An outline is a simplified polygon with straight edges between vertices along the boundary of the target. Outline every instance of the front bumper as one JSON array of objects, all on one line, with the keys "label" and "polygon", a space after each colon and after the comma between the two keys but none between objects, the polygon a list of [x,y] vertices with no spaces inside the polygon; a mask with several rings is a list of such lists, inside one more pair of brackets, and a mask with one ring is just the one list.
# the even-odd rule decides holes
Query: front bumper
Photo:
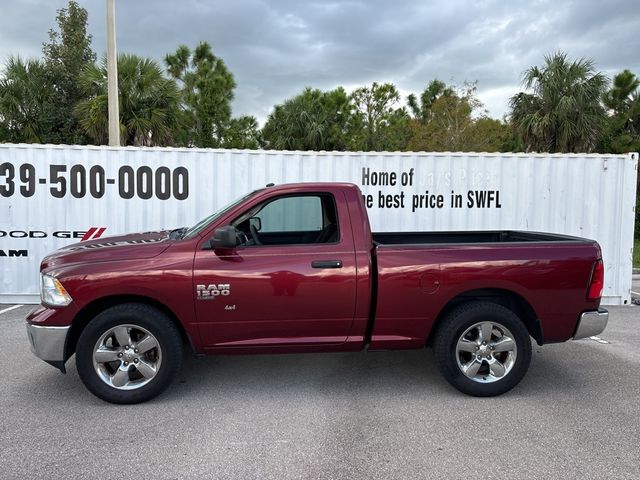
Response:
[{"label": "front bumper", "polygon": [[67,336],[71,326],[40,326],[27,323],[27,334],[32,351],[36,356],[65,373],[65,352]]},{"label": "front bumper", "polygon": [[586,338],[600,334],[606,327],[609,315],[608,311],[604,309],[600,309],[596,311],[585,312],[580,316],[573,340],[576,340]]}]

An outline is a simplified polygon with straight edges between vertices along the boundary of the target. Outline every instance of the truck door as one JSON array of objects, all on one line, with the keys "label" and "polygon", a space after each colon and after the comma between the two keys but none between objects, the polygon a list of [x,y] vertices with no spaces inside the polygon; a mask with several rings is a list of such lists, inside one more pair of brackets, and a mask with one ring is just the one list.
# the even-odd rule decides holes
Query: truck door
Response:
[{"label": "truck door", "polygon": [[355,313],[356,285],[356,268],[354,246],[344,192],[331,193],[282,194],[269,198],[250,208],[230,223],[236,227],[241,244],[233,250],[198,249],[195,256],[194,268],[195,308],[203,342],[208,347],[233,347],[259,345],[332,344],[344,343],[349,334]]}]

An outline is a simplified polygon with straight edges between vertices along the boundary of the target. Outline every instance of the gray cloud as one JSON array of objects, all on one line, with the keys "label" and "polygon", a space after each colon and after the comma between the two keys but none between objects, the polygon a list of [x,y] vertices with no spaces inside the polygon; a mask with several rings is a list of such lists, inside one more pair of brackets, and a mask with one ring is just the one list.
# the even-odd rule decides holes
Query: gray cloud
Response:
[{"label": "gray cloud", "polygon": [[[492,115],[499,117],[506,112],[508,97],[519,90],[520,75],[526,68],[543,62],[544,55],[559,50],[566,50],[571,57],[590,57],[596,61],[597,68],[610,75],[626,67],[640,74],[640,36],[640,17],[635,0],[610,0],[605,3],[594,0],[518,0],[507,2],[498,0],[460,1],[453,0],[419,1],[347,0],[343,1],[249,0],[228,1],[196,0],[117,0],[119,50],[153,57],[160,61],[180,44],[194,45],[201,40],[209,41],[235,74],[237,85],[234,114],[253,114],[263,121],[273,105],[296,94],[304,87],[332,88],[339,85],[353,87],[377,81],[392,81],[404,92],[418,92],[434,77],[457,82],[478,80],[480,97]],[[39,55],[48,30],[54,25],[55,10],[66,5],[66,0],[14,0],[4,4],[0,18],[0,59],[16,53],[26,57]],[[105,48],[105,0],[79,0],[89,12],[89,28],[94,37],[94,49],[101,55]]]}]

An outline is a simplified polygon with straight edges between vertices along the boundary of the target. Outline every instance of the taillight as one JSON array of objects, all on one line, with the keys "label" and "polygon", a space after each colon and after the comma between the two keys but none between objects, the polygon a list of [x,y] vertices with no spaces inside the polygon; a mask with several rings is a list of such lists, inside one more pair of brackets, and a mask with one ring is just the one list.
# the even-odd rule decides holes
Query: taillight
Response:
[{"label": "taillight", "polygon": [[602,260],[598,260],[594,265],[589,286],[587,297],[588,300],[593,301],[600,300],[603,291],[604,281],[604,266]]}]

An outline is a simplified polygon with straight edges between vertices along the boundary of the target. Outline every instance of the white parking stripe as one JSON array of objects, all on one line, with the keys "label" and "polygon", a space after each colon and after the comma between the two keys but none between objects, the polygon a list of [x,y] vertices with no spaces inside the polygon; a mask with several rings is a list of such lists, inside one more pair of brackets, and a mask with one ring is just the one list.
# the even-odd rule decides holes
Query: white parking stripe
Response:
[{"label": "white parking stripe", "polygon": [[7,309],[0,310],[0,314],[2,314],[21,307],[24,305],[14,305],[14,306],[6,308]]}]

